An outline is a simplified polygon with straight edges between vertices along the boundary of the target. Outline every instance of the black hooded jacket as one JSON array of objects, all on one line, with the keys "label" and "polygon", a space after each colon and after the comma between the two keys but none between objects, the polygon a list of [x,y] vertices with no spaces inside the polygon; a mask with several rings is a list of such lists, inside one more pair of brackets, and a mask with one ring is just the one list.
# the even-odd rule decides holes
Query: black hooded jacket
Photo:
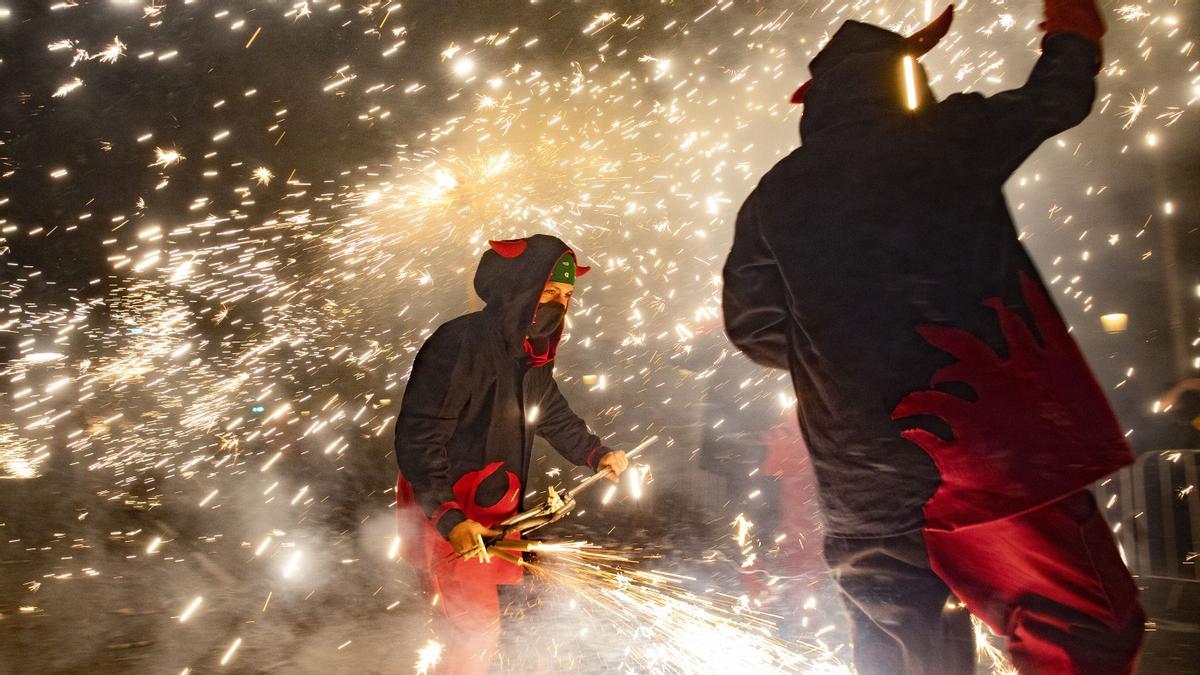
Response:
[{"label": "black hooded jacket", "polygon": [[1081,122],[1091,110],[1098,51],[1090,41],[1069,32],[1050,35],[1026,85],[997,95],[957,94],[937,103],[918,69],[919,108],[907,110],[901,64],[905,39],[889,31],[852,21],[845,23],[810,65],[813,77],[801,122],[802,146],[777,163],[761,180],[739,211],[733,245],[724,269],[724,308],[727,333],[735,345],[760,365],[791,370],[803,429],[816,471],[829,533],[856,536],[889,535],[923,527],[922,507],[939,485],[939,474],[929,456],[899,433],[917,424],[945,438],[949,431],[935,419],[892,420],[892,411],[908,393],[929,388],[933,373],[954,360],[918,335],[918,324],[940,324],[970,331],[1002,355],[1006,347],[994,311],[981,303],[995,297],[1024,317],[1029,314],[1019,286],[1022,274],[1037,281],[1038,273],[1018,238],[1001,190],[1006,179],[1043,141]]},{"label": "black hooded jacket", "polygon": [[[410,483],[416,500],[426,515],[434,519],[442,536],[468,517],[463,510],[473,506],[458,503],[452,486],[464,476],[499,461],[502,469],[485,476],[474,492],[475,503],[483,508],[496,504],[510,489],[507,473],[515,474],[521,484],[516,494],[524,494],[534,434],[544,437],[563,457],[578,465],[593,466],[606,449],[568,405],[553,378],[553,363],[531,368],[523,343],[553,266],[569,248],[556,237],[533,234],[520,255],[508,259],[490,248],[482,257],[474,279],[475,290],[486,304],[484,309],[443,323],[427,340],[415,358],[396,426],[395,449],[402,477]],[[556,347],[562,328],[550,340]]]}]

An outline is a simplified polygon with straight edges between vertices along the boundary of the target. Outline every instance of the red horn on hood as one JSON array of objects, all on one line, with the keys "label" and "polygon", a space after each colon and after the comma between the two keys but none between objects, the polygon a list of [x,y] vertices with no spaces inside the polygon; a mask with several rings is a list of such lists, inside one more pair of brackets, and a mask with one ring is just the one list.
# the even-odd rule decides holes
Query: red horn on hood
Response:
[{"label": "red horn on hood", "polygon": [[813,80],[810,79],[797,88],[790,98],[790,103],[795,104],[802,104],[805,96],[813,84]]},{"label": "red horn on hood", "polygon": [[905,39],[909,48],[917,57],[923,55],[930,51],[948,32],[954,17],[954,5],[949,5],[939,16],[927,25]]},{"label": "red horn on hood", "polygon": [[[954,5],[949,5],[941,14],[927,25],[904,39],[906,48],[916,56],[922,56],[931,50],[949,31],[954,15]],[[794,104],[802,104],[807,93],[813,84],[813,80],[809,79],[793,92],[789,101]]]},{"label": "red horn on hood", "polygon": [[519,257],[526,249],[528,242],[523,239],[516,239],[514,240],[489,240],[489,246],[504,258],[511,259]]},{"label": "red horn on hood", "polygon": [[581,277],[587,274],[591,270],[591,266],[576,265],[576,278]]}]

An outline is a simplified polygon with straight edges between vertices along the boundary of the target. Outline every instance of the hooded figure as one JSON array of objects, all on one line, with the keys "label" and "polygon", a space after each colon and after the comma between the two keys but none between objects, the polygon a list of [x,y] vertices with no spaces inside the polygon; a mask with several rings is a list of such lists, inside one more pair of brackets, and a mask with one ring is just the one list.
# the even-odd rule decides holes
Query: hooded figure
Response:
[{"label": "hooded figure", "polygon": [[989,97],[961,93],[936,102],[916,61],[950,28],[951,9],[929,27],[908,38],[871,25],[846,21],[810,64],[812,78],[792,98],[803,102],[802,145],[769,170],[742,206],[723,278],[726,331],[737,347],[761,365],[790,370],[829,535],[824,553],[842,589],[855,631],[856,662],[860,673],[972,672],[973,640],[965,612],[943,612],[951,592],[1009,643],[1009,653],[1021,672],[1128,672],[1141,642],[1142,617],[1134,586],[1086,486],[1132,461],[1122,431],[1018,237],[1001,190],[1006,179],[1043,141],[1083,121],[1093,101],[1103,25],[1091,0],[1047,0],[1044,48],[1025,86]]},{"label": "hooded figure", "polygon": [[477,269],[473,286],[486,308],[441,324],[416,355],[396,426],[395,447],[400,470],[396,491],[406,558],[425,572],[447,621],[440,636],[447,645],[446,671],[451,673],[486,672],[498,640],[499,616],[497,585],[520,583],[523,568],[498,559],[486,565],[463,557],[457,533],[493,535],[489,528],[522,510],[534,435],[545,438],[562,456],[577,465],[621,471],[625,468],[623,452],[609,450],[571,409],[553,379],[553,364],[575,280],[590,269],[576,264],[575,253],[556,237],[538,234],[524,239],[491,242]]}]

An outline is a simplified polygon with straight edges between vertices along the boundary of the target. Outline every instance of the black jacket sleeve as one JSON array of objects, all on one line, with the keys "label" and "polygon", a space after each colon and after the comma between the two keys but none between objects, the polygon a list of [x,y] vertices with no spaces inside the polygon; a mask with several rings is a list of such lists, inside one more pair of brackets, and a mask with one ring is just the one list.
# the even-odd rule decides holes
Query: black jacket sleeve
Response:
[{"label": "black jacket sleeve", "polygon": [[550,387],[542,398],[535,433],[547,441],[566,459],[577,465],[595,468],[595,464],[607,451],[599,438],[589,430],[585,422],[576,415],[561,393],[556,382],[551,378]]},{"label": "black jacket sleeve", "polygon": [[1022,87],[987,97],[977,94],[954,94],[938,105],[945,114],[946,136],[965,149],[964,162],[968,171],[977,172],[986,180],[1003,183],[1042,142],[1082,122],[1090,112],[1096,90],[1094,78],[1099,56],[1098,47],[1086,38],[1073,33],[1056,33],[1047,36],[1043,43],[1043,51],[1026,83]]},{"label": "black jacket sleeve", "polygon": [[755,197],[753,192],[740,209],[736,221],[733,245],[723,270],[723,292],[722,299],[725,330],[734,345],[756,363],[768,367],[788,369],[786,328],[788,316],[784,284],[777,263],[762,237],[756,212]]},{"label": "black jacket sleeve", "polygon": [[422,347],[415,358],[396,426],[395,451],[401,474],[411,483],[417,502],[428,517],[437,519],[437,528],[445,538],[454,527],[467,518],[454,498],[446,445],[456,429],[459,415],[466,403],[467,387],[455,386],[456,372],[462,365],[459,361],[461,337],[442,333],[438,330]]}]

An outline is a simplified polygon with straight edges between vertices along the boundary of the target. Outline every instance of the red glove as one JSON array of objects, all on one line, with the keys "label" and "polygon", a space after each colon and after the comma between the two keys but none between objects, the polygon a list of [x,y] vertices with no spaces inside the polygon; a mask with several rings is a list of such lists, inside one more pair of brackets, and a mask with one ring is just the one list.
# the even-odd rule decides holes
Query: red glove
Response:
[{"label": "red glove", "polygon": [[1099,48],[1101,44],[1101,39],[1106,29],[1094,0],[1045,0],[1045,21],[1039,25],[1048,35],[1065,32],[1074,33],[1086,38]]}]

